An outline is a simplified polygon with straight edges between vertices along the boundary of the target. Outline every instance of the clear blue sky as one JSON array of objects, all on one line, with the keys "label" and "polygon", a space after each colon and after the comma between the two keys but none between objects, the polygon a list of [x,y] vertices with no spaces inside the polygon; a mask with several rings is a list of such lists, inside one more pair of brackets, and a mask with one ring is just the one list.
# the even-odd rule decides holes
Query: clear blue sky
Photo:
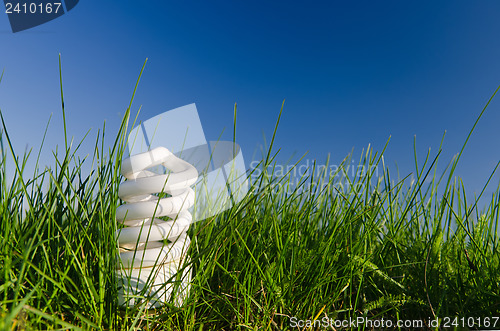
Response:
[{"label": "clear blue sky", "polygon": [[[109,137],[113,136],[130,98],[134,84],[145,58],[149,58],[134,104],[134,110],[142,106],[142,120],[169,109],[195,102],[208,139],[216,141],[222,129],[227,129],[221,138],[231,139],[233,104],[239,104],[237,141],[242,145],[248,165],[263,140],[263,133],[270,137],[283,99],[285,106],[276,144],[284,161],[293,154],[309,153],[306,158],[324,160],[329,152],[337,164],[354,146],[356,155],[370,143],[378,151],[392,135],[385,162],[392,165],[397,162],[404,176],[413,170],[413,138],[416,134],[419,155],[423,157],[429,147],[436,153],[443,132],[447,130],[442,158],[447,161],[458,151],[475,119],[500,82],[500,1],[431,1],[417,2],[395,1],[314,1],[106,1],[82,0],[72,11],[53,21],[32,29],[12,34],[6,14],[0,12],[0,67],[6,70],[0,88],[0,106],[18,152],[22,152],[26,145],[38,148],[49,114],[54,113],[44,154],[48,159],[54,146],[62,143],[58,66],[58,53],[62,54],[65,96],[69,134],[79,138],[92,127],[88,149],[105,119]],[[466,149],[458,172],[471,190],[478,191],[500,157],[500,102],[497,98],[491,105]]]}]

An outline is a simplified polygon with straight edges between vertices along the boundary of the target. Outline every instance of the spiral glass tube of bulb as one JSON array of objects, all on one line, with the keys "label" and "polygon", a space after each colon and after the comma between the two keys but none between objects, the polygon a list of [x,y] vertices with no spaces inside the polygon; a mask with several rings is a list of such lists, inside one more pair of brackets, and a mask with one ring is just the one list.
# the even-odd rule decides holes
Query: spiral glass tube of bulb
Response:
[{"label": "spiral glass tube of bulb", "polygon": [[[134,155],[123,160],[121,173],[127,180],[120,184],[118,195],[125,203],[117,208],[116,213],[117,222],[125,226],[117,231],[121,264],[117,272],[119,284],[119,295],[118,300],[120,304],[132,306],[141,303],[147,297],[147,307],[158,307],[174,298],[173,304],[177,306],[182,305],[189,292],[191,275],[191,267],[185,267],[190,240],[186,232],[193,219],[188,209],[194,204],[194,192],[191,187],[198,180],[198,173],[195,167],[176,156],[164,147],[158,147],[150,151]],[[160,174],[147,170],[160,165],[171,171],[166,174]],[[166,217],[170,220],[166,221],[158,217]]]}]

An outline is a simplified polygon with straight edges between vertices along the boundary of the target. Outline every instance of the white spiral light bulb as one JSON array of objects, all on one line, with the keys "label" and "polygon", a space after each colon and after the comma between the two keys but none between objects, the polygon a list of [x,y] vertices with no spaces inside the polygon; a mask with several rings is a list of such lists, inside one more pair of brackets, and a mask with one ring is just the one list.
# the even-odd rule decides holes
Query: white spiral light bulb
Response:
[{"label": "white spiral light bulb", "polygon": [[[118,230],[117,234],[120,251],[121,267],[117,272],[121,287],[119,291],[119,303],[132,306],[144,300],[144,290],[151,299],[147,304],[148,307],[157,307],[170,300],[173,289],[173,281],[180,279],[180,284],[176,289],[174,305],[182,305],[189,291],[191,274],[191,268],[185,268],[181,275],[176,274],[185,262],[190,240],[186,233],[192,221],[192,216],[188,210],[194,203],[195,194],[191,186],[195,184],[198,178],[198,172],[193,165],[177,157],[164,147],[157,147],[148,152],[137,154],[123,160],[121,173],[127,180],[121,183],[118,192],[119,196],[126,204],[119,206],[116,211],[116,220],[127,227]],[[161,174],[146,170],[162,164],[171,173]],[[161,198],[153,194],[165,193],[170,196]],[[169,217],[169,222],[156,217]],[[163,243],[168,240],[168,244]]]}]

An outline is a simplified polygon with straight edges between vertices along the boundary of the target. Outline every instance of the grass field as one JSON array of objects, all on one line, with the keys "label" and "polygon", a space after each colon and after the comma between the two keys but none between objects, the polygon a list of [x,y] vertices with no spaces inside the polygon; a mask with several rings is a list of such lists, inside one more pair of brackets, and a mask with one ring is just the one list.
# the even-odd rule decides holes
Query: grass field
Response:
[{"label": "grass field", "polygon": [[[369,148],[356,157],[357,164],[368,170],[350,177],[340,165],[334,174],[311,170],[312,175],[299,178],[299,184],[286,188],[295,178],[273,174],[276,158],[272,139],[263,156],[249,193],[240,203],[220,215],[192,225],[189,231],[192,241],[189,253],[194,271],[190,296],[184,307],[167,306],[151,311],[144,307],[122,308],[117,305],[117,287],[114,272],[117,262],[115,210],[119,203],[117,191],[122,178],[119,174],[127,132],[132,124],[130,107],[113,145],[109,148],[103,144],[103,131],[97,136],[94,155],[84,160],[78,158],[78,145],[67,140],[63,150],[54,153],[54,167],[27,174],[24,170],[29,155],[15,155],[3,118],[2,150],[0,183],[0,330],[83,329],[126,330],[222,330],[243,329],[258,330],[305,329],[311,324],[317,328],[330,324],[337,329],[349,329],[335,323],[365,317],[369,322],[356,326],[361,329],[379,329],[382,318],[394,322],[386,329],[396,329],[396,320],[421,320],[425,329],[436,329],[434,320],[450,324],[468,324],[471,329],[500,328],[500,322],[493,317],[500,316],[499,189],[490,197],[483,211],[476,208],[477,200],[466,196],[466,189],[454,172],[464,148],[451,160],[439,160],[439,152],[415,163],[414,177],[391,178],[383,158],[384,150],[376,152]],[[15,177],[8,180],[6,160],[14,160],[17,168]],[[82,164],[92,164],[90,176],[83,176]],[[437,162],[449,164],[444,173],[437,173]],[[352,164],[353,155],[348,155],[343,164]],[[348,184],[339,189],[339,179]],[[23,200],[28,207],[23,213]]]}]

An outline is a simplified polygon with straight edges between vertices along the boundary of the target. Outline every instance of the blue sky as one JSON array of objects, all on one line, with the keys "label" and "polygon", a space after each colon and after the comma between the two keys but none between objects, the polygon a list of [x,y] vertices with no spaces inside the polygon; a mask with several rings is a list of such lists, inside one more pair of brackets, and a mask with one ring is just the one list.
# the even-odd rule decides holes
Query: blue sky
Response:
[{"label": "blue sky", "polygon": [[[242,146],[247,163],[259,155],[258,149],[263,141],[263,134],[270,138],[282,101],[287,100],[275,145],[281,148],[282,160],[308,152],[306,158],[324,160],[329,152],[333,163],[339,163],[353,147],[357,156],[369,143],[377,150],[381,150],[390,135],[391,139],[385,158],[388,165],[398,164],[403,176],[413,171],[413,138],[416,134],[419,157],[423,157],[429,148],[436,154],[442,135],[447,130],[441,161],[448,161],[460,148],[469,130],[488,99],[500,83],[500,1],[470,2],[463,1],[425,2],[321,1],[312,2],[282,1],[105,1],[82,0],[72,11],[55,20],[35,28],[13,34],[6,15],[0,13],[0,69],[6,69],[0,88],[0,106],[17,151],[22,152],[27,145],[37,149],[49,116],[53,114],[44,154],[47,162],[54,147],[62,142],[58,63],[58,53],[62,54],[64,88],[69,134],[78,139],[92,127],[91,137],[81,153],[88,152],[95,136],[105,120],[110,142],[128,104],[137,77],[145,59],[149,58],[134,104],[134,110],[142,106],[141,119],[146,119],[167,110],[195,102],[207,137],[215,141],[225,127],[222,138],[231,140],[234,102],[238,104],[237,140]],[[500,157],[499,134],[500,104],[497,98],[492,103],[466,148],[458,171],[471,191],[479,191]]]}]

